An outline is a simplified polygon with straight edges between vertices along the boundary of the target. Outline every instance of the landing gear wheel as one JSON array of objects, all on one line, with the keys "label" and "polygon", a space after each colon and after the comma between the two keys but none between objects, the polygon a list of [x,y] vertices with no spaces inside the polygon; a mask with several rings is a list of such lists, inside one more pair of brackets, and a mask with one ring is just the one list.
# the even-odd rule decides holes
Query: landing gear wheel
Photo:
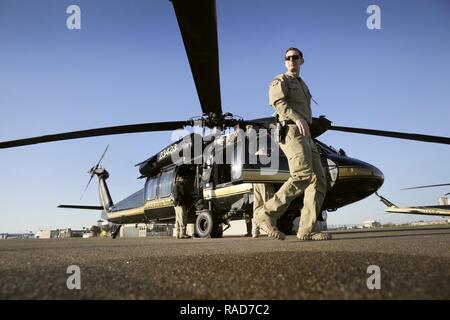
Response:
[{"label": "landing gear wheel", "polygon": [[199,237],[203,238],[207,237],[218,238],[222,237],[223,232],[222,229],[222,225],[218,223],[217,218],[213,216],[210,211],[205,210],[198,214],[196,220],[195,229],[196,233]]}]

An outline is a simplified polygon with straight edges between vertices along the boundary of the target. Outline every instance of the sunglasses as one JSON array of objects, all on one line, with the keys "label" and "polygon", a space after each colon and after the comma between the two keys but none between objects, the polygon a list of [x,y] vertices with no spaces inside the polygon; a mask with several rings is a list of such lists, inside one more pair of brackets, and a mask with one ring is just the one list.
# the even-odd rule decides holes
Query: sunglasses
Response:
[{"label": "sunglasses", "polygon": [[300,57],[299,55],[293,55],[291,56],[285,56],[285,60],[287,61],[291,60],[291,57],[293,60],[297,60],[301,58]]}]

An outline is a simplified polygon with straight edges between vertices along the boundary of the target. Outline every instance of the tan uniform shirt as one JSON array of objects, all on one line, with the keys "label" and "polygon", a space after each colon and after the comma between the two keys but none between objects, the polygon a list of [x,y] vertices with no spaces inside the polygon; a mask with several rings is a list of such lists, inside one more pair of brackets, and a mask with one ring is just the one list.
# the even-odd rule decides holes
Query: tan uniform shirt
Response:
[{"label": "tan uniform shirt", "polygon": [[290,120],[294,121],[304,119],[310,126],[312,121],[311,102],[311,94],[305,82],[301,79],[287,73],[276,76],[272,81],[269,88],[269,104],[275,108],[280,121]]}]

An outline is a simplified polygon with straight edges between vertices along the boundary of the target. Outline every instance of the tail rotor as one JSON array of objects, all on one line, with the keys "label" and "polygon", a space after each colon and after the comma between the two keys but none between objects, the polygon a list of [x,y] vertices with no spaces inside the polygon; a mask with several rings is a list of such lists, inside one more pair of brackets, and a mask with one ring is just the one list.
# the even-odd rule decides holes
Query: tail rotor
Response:
[{"label": "tail rotor", "polygon": [[80,200],[82,199],[88,188],[96,172],[96,171],[100,166],[100,164],[106,153],[109,147],[109,144],[108,144],[100,158],[96,165],[89,170],[90,178],[80,198]]}]

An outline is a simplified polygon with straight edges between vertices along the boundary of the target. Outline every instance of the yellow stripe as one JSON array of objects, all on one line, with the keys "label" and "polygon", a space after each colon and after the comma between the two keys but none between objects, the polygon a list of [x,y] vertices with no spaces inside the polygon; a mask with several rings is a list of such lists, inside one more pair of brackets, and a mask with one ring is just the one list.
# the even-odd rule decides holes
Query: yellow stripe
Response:
[{"label": "yellow stripe", "polygon": [[151,209],[167,207],[173,206],[173,199],[171,198],[164,198],[166,199],[161,199],[149,201],[146,202],[144,207],[146,208],[144,209]]},{"label": "yellow stripe", "polygon": [[144,206],[136,208],[124,210],[107,213],[108,219],[112,219],[117,218],[131,216],[139,215],[143,215],[144,213]]},{"label": "yellow stripe", "polygon": [[121,217],[125,217],[139,215],[144,215],[144,210],[160,208],[169,207],[173,206],[173,201],[171,198],[161,199],[160,199],[148,201],[144,204],[146,205],[136,208],[118,211],[107,213],[108,219],[112,219]]},{"label": "yellow stripe", "polygon": [[362,167],[348,166],[339,166],[339,178],[360,178],[375,177],[377,176],[373,170],[369,168]]},{"label": "yellow stripe", "polygon": [[221,188],[213,190],[204,190],[203,192],[204,199],[217,198],[242,194],[252,191],[253,187],[253,184],[249,183],[242,183],[242,184],[226,187]]}]

